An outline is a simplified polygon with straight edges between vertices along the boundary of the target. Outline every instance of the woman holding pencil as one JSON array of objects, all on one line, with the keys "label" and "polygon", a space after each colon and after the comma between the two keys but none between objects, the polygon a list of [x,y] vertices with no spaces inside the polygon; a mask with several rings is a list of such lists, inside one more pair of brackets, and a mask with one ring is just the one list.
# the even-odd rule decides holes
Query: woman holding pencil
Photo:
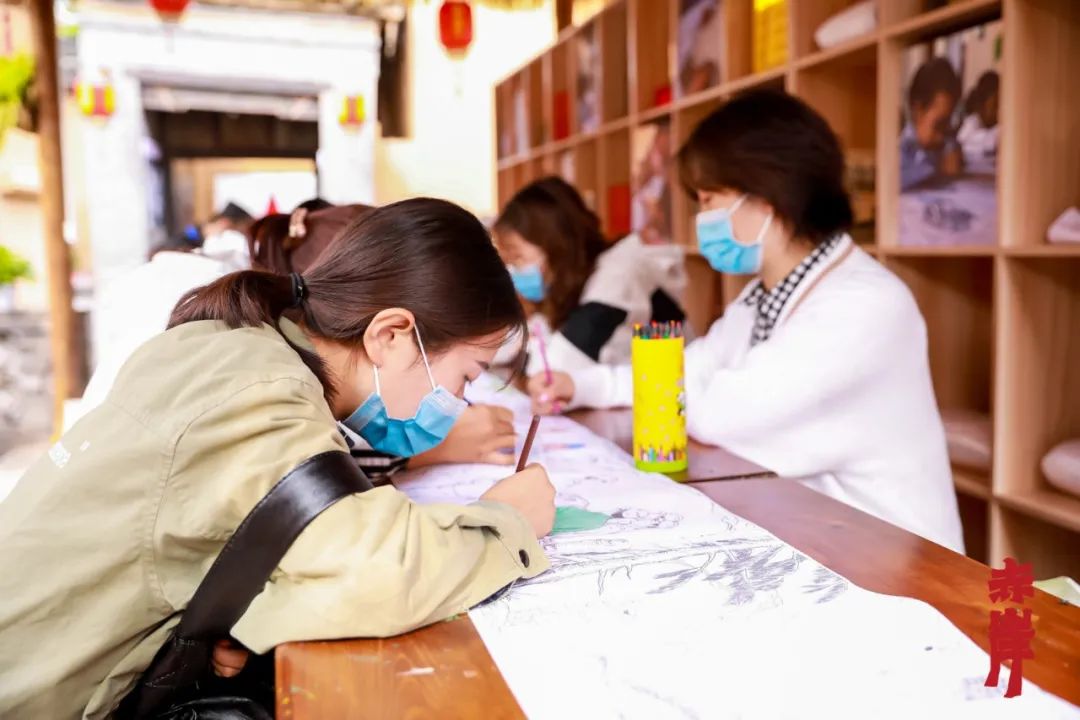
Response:
[{"label": "woman holding pencil", "polygon": [[[688,345],[685,356],[686,419],[689,436],[703,443],[719,445],[758,464],[962,553],[963,542],[943,430],[930,378],[925,323],[906,284],[853,243],[847,232],[853,215],[844,184],[844,159],[840,144],[824,119],[802,101],[778,91],[757,91],[744,94],[716,110],[697,127],[676,157],[683,186],[701,208],[695,219],[698,248],[715,271],[756,277],[702,338]],[[559,407],[616,407],[633,402],[630,366],[596,367],[531,376],[528,387],[537,412],[548,413]]]},{"label": "woman holding pencil", "polygon": [[[507,272],[480,221],[458,206],[432,199],[414,199],[376,209],[346,228],[304,273],[285,276],[259,271],[236,272],[188,294],[175,309],[168,330],[141,347],[124,365],[104,402],[71,428],[23,477],[0,509],[0,656],[19,660],[0,684],[0,716],[16,718],[110,718],[179,622],[212,563],[243,521],[287,477],[355,478],[337,422],[341,421],[377,449],[406,457],[438,445],[465,407],[464,387],[484,371],[508,336],[525,330],[525,319]],[[554,491],[543,468],[534,464],[496,483],[473,504],[418,505],[393,487],[359,487],[317,514],[276,565],[270,580],[224,637],[259,654],[291,641],[395,635],[463,612],[519,578],[536,576],[549,566],[537,539],[549,533],[555,517]],[[222,675],[236,661],[220,650],[215,657]]]},{"label": "woman holding pencil", "polygon": [[[528,365],[529,375],[549,369],[571,371],[599,364],[617,364],[629,361],[631,330],[635,323],[684,320],[681,302],[686,282],[682,248],[667,242],[652,245],[634,233],[609,246],[601,232],[599,220],[573,187],[558,177],[547,177],[529,184],[512,197],[495,221],[492,233],[498,249],[508,267],[520,298],[532,313]],[[500,359],[508,362],[521,347],[517,344],[500,351]]]}]

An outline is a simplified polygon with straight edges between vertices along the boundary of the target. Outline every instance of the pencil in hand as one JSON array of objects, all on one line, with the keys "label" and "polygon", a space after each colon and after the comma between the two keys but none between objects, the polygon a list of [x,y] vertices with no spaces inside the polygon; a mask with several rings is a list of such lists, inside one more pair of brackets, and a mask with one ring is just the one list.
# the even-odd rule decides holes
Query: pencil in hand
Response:
[{"label": "pencil in hand", "polygon": [[[539,353],[543,364],[545,380],[546,386],[550,388],[553,383],[553,377],[546,351],[546,344],[540,323],[535,323],[532,329],[532,333],[537,340]],[[552,404],[552,412],[559,413],[561,408],[561,404],[559,400],[555,399]]]},{"label": "pencil in hand", "polygon": [[515,472],[520,472],[525,469],[527,464],[533,442],[537,431],[541,415],[534,415],[531,422]]}]

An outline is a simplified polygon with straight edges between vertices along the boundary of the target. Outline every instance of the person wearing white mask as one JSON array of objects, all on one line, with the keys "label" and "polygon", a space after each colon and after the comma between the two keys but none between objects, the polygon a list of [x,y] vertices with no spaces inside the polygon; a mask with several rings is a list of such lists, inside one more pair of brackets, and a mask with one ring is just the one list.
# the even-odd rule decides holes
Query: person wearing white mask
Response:
[{"label": "person wearing white mask", "polygon": [[228,267],[230,272],[248,269],[251,267],[251,258],[248,239],[244,233],[234,229],[226,229],[217,234],[206,237],[201,248],[198,250],[199,254],[223,263]]},{"label": "person wearing white mask", "polygon": [[[856,246],[847,233],[853,214],[843,182],[844,158],[839,142],[823,118],[803,102],[779,91],[758,91],[742,95],[716,110],[696,128],[677,156],[682,184],[702,209],[696,217],[697,244],[703,256],[717,272],[756,276],[705,336],[687,346],[686,361],[687,431],[699,442],[721,446],[756,463],[952,549],[963,552],[963,540],[942,425],[930,377],[925,322],[905,283]],[[629,365],[596,366],[554,375],[550,384],[542,373],[528,380],[536,412],[546,413],[558,407],[612,407],[632,404],[632,376]]]},{"label": "person wearing white mask", "polygon": [[[154,252],[149,261],[127,272],[106,286],[95,301],[92,315],[95,326],[97,363],[80,401],[66,408],[64,426],[68,427],[103,401],[122,366],[135,350],[148,340],[166,329],[171,312],[181,297],[192,289],[209,284],[230,272],[246,269],[241,256],[247,256],[247,239],[240,234],[245,249],[243,254],[236,251],[236,239],[230,237],[224,242],[196,248],[184,240],[172,242]],[[226,230],[227,235],[240,235],[236,230]]]}]

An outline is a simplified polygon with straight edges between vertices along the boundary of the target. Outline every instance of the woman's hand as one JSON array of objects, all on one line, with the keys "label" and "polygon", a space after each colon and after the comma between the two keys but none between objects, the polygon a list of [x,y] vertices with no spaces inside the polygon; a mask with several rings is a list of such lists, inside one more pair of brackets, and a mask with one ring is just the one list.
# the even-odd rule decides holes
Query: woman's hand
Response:
[{"label": "woman's hand", "polygon": [[532,526],[537,538],[545,537],[552,529],[555,513],[555,490],[549,479],[545,469],[541,465],[531,464],[523,470],[498,482],[482,495],[481,499],[507,504],[515,508]]},{"label": "woman's hand", "polygon": [[216,675],[226,678],[230,678],[239,674],[247,662],[250,652],[246,649],[229,640],[221,640],[215,643],[212,655],[212,666]]},{"label": "woman's hand", "polygon": [[527,391],[532,401],[532,408],[534,413],[544,415],[558,413],[573,399],[575,392],[575,386],[572,378],[568,373],[555,371],[551,375],[551,383],[547,383],[547,373],[539,373],[531,377],[527,384]]},{"label": "woman's hand", "polygon": [[410,463],[410,467],[420,467],[442,463],[483,463],[501,465],[511,465],[515,462],[514,451],[516,436],[513,424],[513,415],[511,411],[502,407],[482,405],[473,405],[466,408],[456,421],[446,439],[436,447],[415,457]]}]

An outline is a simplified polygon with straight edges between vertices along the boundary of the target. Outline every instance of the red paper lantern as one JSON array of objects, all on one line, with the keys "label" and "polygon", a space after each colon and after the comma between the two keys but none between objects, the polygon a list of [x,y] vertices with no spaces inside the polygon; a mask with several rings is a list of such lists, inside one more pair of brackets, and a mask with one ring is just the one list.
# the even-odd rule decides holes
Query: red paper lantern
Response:
[{"label": "red paper lantern", "polygon": [[177,22],[182,16],[191,0],[149,0],[149,3],[161,20],[167,22]]},{"label": "red paper lantern", "polygon": [[462,0],[445,0],[439,10],[439,22],[440,40],[446,50],[452,54],[464,54],[473,40],[472,8],[469,3]]}]

